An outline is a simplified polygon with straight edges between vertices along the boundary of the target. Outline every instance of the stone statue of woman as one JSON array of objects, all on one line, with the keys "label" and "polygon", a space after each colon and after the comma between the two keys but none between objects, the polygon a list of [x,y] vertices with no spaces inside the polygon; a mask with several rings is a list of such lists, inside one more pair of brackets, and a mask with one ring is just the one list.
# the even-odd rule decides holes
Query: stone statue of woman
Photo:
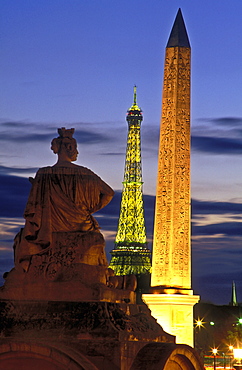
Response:
[{"label": "stone statue of woman", "polygon": [[[102,235],[99,230],[99,225],[91,214],[99,210],[109,203],[113,196],[114,192],[103,180],[90,170],[84,167],[77,165],[71,162],[76,161],[78,153],[76,140],[72,137],[75,129],[68,129],[62,128],[58,130],[59,136],[52,140],[51,148],[58,156],[57,162],[54,166],[41,168],[38,171],[34,179],[31,179],[32,186],[24,214],[25,221],[25,226],[15,240],[15,265],[22,268],[27,272],[32,262],[33,256],[40,255],[47,252],[50,248],[56,250],[57,247],[61,245],[67,246],[68,242],[67,239],[71,240],[71,244],[76,243],[75,254],[75,261],[95,265],[107,265],[104,249],[104,240]],[[93,247],[99,245],[99,251]]]}]

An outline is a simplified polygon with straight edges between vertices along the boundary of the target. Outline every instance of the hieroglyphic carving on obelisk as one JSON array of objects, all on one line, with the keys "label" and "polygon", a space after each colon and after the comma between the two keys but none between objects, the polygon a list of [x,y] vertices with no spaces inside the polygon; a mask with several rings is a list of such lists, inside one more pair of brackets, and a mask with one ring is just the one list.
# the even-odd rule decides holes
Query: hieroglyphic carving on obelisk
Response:
[{"label": "hieroglyphic carving on obelisk", "polygon": [[170,287],[176,287],[182,289],[191,289],[190,221],[190,45],[182,15],[179,8],[166,48],[161,122],[159,151],[155,219],[153,251],[151,286]]}]

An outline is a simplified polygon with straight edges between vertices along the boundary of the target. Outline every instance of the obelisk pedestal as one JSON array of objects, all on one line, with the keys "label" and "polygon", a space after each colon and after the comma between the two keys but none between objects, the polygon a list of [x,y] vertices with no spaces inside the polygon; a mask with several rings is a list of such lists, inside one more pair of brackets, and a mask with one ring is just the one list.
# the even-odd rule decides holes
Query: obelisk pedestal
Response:
[{"label": "obelisk pedestal", "polygon": [[193,329],[193,309],[194,305],[198,302],[199,296],[192,294],[192,290],[190,295],[180,294],[166,294],[168,293],[160,294],[143,294],[142,297],[144,301],[148,306],[151,311],[152,316],[156,318],[157,322],[163,327],[164,331],[176,336],[176,343],[181,344],[189,344],[192,348],[194,344]]},{"label": "obelisk pedestal", "polygon": [[165,61],[161,124],[160,133],[155,218],[153,250],[151,284],[151,290],[153,294],[143,295],[143,299],[148,305],[153,315],[162,326],[170,333],[177,336],[177,343],[184,343],[193,346],[193,305],[199,301],[199,296],[194,296],[191,287],[191,267],[190,226],[191,222],[190,207],[190,57],[191,51],[188,37],[182,15],[181,10],[179,9],[167,44]]}]

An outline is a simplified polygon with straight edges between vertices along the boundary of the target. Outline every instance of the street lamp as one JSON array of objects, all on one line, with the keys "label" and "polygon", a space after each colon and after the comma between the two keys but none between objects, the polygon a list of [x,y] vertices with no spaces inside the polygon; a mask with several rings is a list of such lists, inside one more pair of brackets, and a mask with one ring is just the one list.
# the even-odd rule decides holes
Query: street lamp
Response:
[{"label": "street lamp", "polygon": [[205,323],[203,320],[204,319],[200,319],[199,316],[197,320],[195,320],[195,327],[197,328],[198,326],[199,330],[202,326],[203,328]]},{"label": "street lamp", "polygon": [[217,348],[213,348],[212,351],[214,357],[214,361],[213,366],[214,364],[214,370],[216,370],[216,360]]},{"label": "street lamp", "polygon": [[231,345],[229,345],[229,352],[230,350],[229,357],[229,363],[230,369],[232,369],[232,365],[233,351],[233,346]]},{"label": "street lamp", "polygon": [[[195,320],[194,325],[194,346],[200,353],[203,349],[199,346],[198,345],[201,339],[199,339],[200,335],[199,335],[201,328],[204,328],[204,324],[205,324],[202,317],[201,320],[199,317]],[[200,354],[201,356],[201,353]]]},{"label": "street lamp", "polygon": [[233,365],[236,370],[238,370],[242,369],[242,348],[233,348],[234,359],[236,360],[236,363]]}]

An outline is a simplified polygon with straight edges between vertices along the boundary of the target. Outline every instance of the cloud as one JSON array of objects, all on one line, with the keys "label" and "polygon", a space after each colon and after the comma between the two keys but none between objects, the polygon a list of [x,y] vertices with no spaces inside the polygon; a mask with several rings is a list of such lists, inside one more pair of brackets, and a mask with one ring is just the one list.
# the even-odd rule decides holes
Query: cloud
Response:
[{"label": "cloud", "polygon": [[141,136],[142,152],[147,151],[152,151],[156,153],[157,155],[159,144],[159,137],[160,125],[158,123],[154,124],[144,125],[141,129]]},{"label": "cloud", "polygon": [[197,121],[208,122],[213,125],[224,126],[225,126],[230,129],[233,128],[237,128],[237,127],[241,128],[242,124],[242,117],[221,117],[219,118],[203,118],[197,119]]},{"label": "cloud", "polygon": [[27,143],[28,145],[33,142],[40,142],[51,141],[53,135],[49,134],[42,134],[38,133],[32,134],[27,134],[11,133],[13,134],[5,133],[1,133],[0,137],[0,141],[8,142],[6,141],[8,141],[20,143]]},{"label": "cloud", "polygon": [[15,236],[18,232],[20,228],[24,225],[24,221],[23,217],[16,218],[18,217],[12,218],[4,217],[0,217],[0,227],[1,241],[0,250],[8,250],[9,248],[9,242],[12,244]]},{"label": "cloud", "polygon": [[220,202],[204,201],[193,199],[192,202],[192,235],[199,236],[204,236],[223,235],[223,237],[228,236],[242,236],[242,203],[236,202]]},{"label": "cloud", "polygon": [[108,135],[96,132],[85,130],[81,130],[77,129],[76,131],[75,129],[75,137],[78,143],[84,144],[97,143],[104,143],[111,140],[111,139]]},{"label": "cloud", "polygon": [[204,201],[193,199],[192,202],[192,235],[197,237],[200,236],[207,236],[211,237],[216,236],[218,241],[218,235],[222,235],[224,241],[226,237],[235,237],[242,236],[242,203],[226,202],[220,202]]},{"label": "cloud", "polygon": [[236,138],[221,138],[217,137],[199,136],[192,136],[191,143],[193,152],[194,151],[204,152],[214,154],[230,155],[241,154],[242,152],[242,138],[241,140]]},{"label": "cloud", "polygon": [[207,201],[203,201],[195,199],[192,199],[192,213],[195,217],[196,214],[202,215],[200,214],[232,214],[230,213],[237,214],[241,214],[242,212],[242,203],[229,202]]},{"label": "cloud", "polygon": [[242,223],[240,222],[236,222],[232,221],[234,222],[228,222],[218,223],[206,225],[196,225],[192,224],[192,235],[221,235],[238,236],[242,236]]},{"label": "cloud", "polygon": [[[1,122],[0,127],[8,127],[8,131],[1,130],[0,141],[4,142],[25,143],[29,144],[35,142],[51,142],[52,138],[58,136],[57,127],[48,127],[48,125],[33,124],[21,122]],[[85,129],[76,129],[74,136],[78,143],[85,144],[104,142],[110,140],[109,135],[103,134],[96,131]],[[79,123],[76,125],[80,126],[81,124],[87,128],[90,124]],[[45,133],[42,132],[45,131]]]},{"label": "cloud", "polygon": [[104,153],[100,153],[100,155],[111,156],[120,156],[124,157],[125,153],[126,152],[116,152],[118,153],[112,152],[106,152]]},{"label": "cloud", "polygon": [[15,176],[8,176],[0,174],[0,196],[1,202],[0,213],[0,217],[21,217],[23,214],[25,206],[28,196],[30,189],[30,184],[27,178]]},{"label": "cloud", "polygon": [[192,150],[195,152],[201,152],[218,155],[237,155],[242,153],[242,117],[219,117],[217,118],[202,118],[195,120],[201,124],[194,124],[192,128]]},{"label": "cloud", "polygon": [[14,173],[25,174],[32,174],[36,172],[37,172],[38,168],[36,167],[29,167],[25,168],[15,167],[8,167],[0,165],[0,175],[10,175]]},{"label": "cloud", "polygon": [[13,252],[5,252],[1,251],[0,264],[0,285],[3,285],[4,281],[3,276],[4,273],[10,271],[13,267]]}]

